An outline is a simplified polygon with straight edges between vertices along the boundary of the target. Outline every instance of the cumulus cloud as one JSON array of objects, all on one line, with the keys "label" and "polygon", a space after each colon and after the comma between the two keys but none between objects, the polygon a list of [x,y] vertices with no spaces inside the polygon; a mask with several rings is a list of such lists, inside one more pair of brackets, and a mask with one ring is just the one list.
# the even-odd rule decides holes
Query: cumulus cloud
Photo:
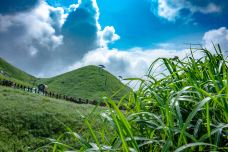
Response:
[{"label": "cumulus cloud", "polygon": [[[99,19],[99,9],[95,0],[79,0],[79,2],[70,6],[67,12],[61,7],[56,8],[49,5],[43,1],[40,1],[36,6],[17,13],[0,13],[0,55],[14,64],[28,72],[40,76],[51,76],[87,65],[97,65],[102,64],[106,66],[109,71],[117,76],[120,75],[124,77],[139,77],[145,74],[152,62],[159,57],[173,57],[175,56],[184,57],[188,51],[179,49],[180,50],[169,49],[171,45],[164,44],[156,49],[149,49],[135,48],[127,50],[109,49],[108,44],[120,39],[113,26],[107,26],[102,28],[98,21]],[[227,41],[227,28],[221,28],[219,29],[210,31],[205,34],[203,39],[206,44],[210,41],[224,43],[223,45],[228,48],[226,41]],[[170,14],[168,18],[172,19],[180,11],[178,9],[179,5],[175,7],[163,1],[162,6],[165,9],[168,7],[172,8],[169,10],[163,10],[163,15]],[[201,10],[203,13],[216,12],[216,9],[208,5],[211,11]],[[195,12],[200,11],[201,6],[198,8],[192,6],[190,11]],[[172,9],[174,8],[178,10],[178,11]]]},{"label": "cumulus cloud", "polygon": [[194,13],[196,12],[200,12],[204,14],[213,13],[217,13],[221,11],[221,7],[220,7],[213,3],[210,3],[204,7],[200,6],[194,6],[190,4],[189,6],[190,10]]},{"label": "cumulus cloud", "polygon": [[156,59],[160,57],[171,57],[178,56],[181,58],[186,56],[187,50],[182,50],[178,51],[174,50],[168,50],[158,49],[144,50],[140,48],[135,48],[128,50],[120,50],[114,49],[110,50],[103,48],[95,50],[94,50],[87,53],[82,59],[71,66],[66,71],[71,70],[88,65],[101,65],[99,64],[105,65],[107,70],[118,76],[120,75],[125,78],[132,77],[140,77],[146,74],[147,71],[152,62]]},{"label": "cumulus cloud", "polygon": [[188,0],[175,0],[175,2],[174,2],[170,0],[152,0],[152,6],[151,10],[152,10],[154,14],[164,18],[170,21],[174,21],[176,18],[180,17],[180,14],[183,9],[188,10],[190,14],[195,14],[193,13],[199,12],[204,14],[213,13],[217,13],[221,11],[221,7],[215,4],[216,3],[209,2],[209,3],[205,1],[204,4],[207,4],[203,6],[199,5],[197,5]]},{"label": "cumulus cloud", "polygon": [[[55,24],[60,27],[64,19],[63,11],[59,8],[54,8],[48,5],[44,2],[41,2],[40,5],[31,11],[24,13],[19,13],[11,15],[0,15],[0,30],[1,34],[6,35],[12,36],[16,38],[16,37],[20,35],[14,35],[14,29],[18,29],[17,33],[21,33],[21,36],[19,40],[19,41],[23,43],[20,45],[25,45],[30,46],[34,42],[45,48],[55,48],[60,45],[61,45],[63,36],[59,35],[56,35],[55,30],[56,29],[51,26],[51,24]],[[57,18],[53,18],[49,17],[50,13],[55,14],[59,17]],[[58,25],[57,23],[53,22],[58,22]],[[2,40],[0,43],[2,44]]]},{"label": "cumulus cloud", "polygon": [[[108,43],[111,43],[119,38],[113,26],[107,26],[102,29],[98,21],[99,17],[99,9],[95,0],[79,0],[77,4],[74,4],[69,7],[68,12],[61,7],[52,7],[42,0],[37,0],[32,6],[32,3],[29,9],[27,6],[23,9],[19,9],[20,3],[18,3],[18,9],[13,10],[13,13],[9,10],[0,13],[0,55],[20,68],[32,74],[40,76],[49,76],[54,75],[66,67],[81,59],[85,54],[92,50],[102,47],[107,47]],[[8,2],[9,8],[15,8],[14,4]]]},{"label": "cumulus cloud", "polygon": [[[52,69],[50,73],[48,73],[45,71],[38,74],[42,76],[50,75],[54,75],[57,73],[65,71],[67,66],[71,65],[82,58],[84,55],[92,50],[95,50],[99,48],[107,48],[109,43],[111,43],[119,39],[119,36],[115,32],[114,26],[107,26],[102,30],[101,26],[98,21],[100,15],[98,6],[95,0],[79,0],[77,4],[73,4],[69,7],[68,11],[68,15],[61,29],[61,33],[63,36],[63,45],[59,46],[56,50],[53,56],[52,60],[55,65],[55,69]],[[58,63],[58,66],[55,64]]]},{"label": "cumulus cloud", "polygon": [[222,48],[226,55],[228,55],[227,50],[228,52],[228,29],[226,27],[222,27],[220,28],[211,30],[205,33],[203,37],[203,42],[205,46],[211,50],[213,50],[213,48],[212,43],[216,44],[220,44]]},{"label": "cumulus cloud", "polygon": [[120,36],[119,35],[115,33],[115,30],[113,26],[107,26],[103,29],[105,30],[99,31],[100,41],[100,43],[99,41],[101,47],[107,47],[107,44],[112,43],[115,41],[116,41],[120,39]]},{"label": "cumulus cloud", "polygon": [[[157,10],[158,9],[157,11],[158,15],[162,17],[167,19],[168,20],[174,20],[178,13],[181,8],[176,6],[171,6],[167,3],[169,2],[165,0],[158,0],[158,6]],[[177,5],[176,3],[175,5]]]},{"label": "cumulus cloud", "polygon": [[[171,48],[175,48],[172,46],[177,44],[168,43],[166,44],[162,44],[157,47],[161,49],[150,49],[134,48],[127,50],[110,49],[106,48],[100,48],[89,52],[85,54],[83,58],[67,68],[65,71],[76,69],[88,65],[101,65],[99,64],[105,65],[107,70],[111,72],[117,76],[121,75],[125,78],[132,77],[141,77],[146,74],[147,71],[152,62],[161,57],[173,58],[174,56],[178,56],[179,58],[183,58],[190,54],[189,49],[168,49]],[[202,38],[202,45],[208,49],[213,52],[214,49],[212,45],[212,42],[216,44],[220,44],[223,50],[228,51],[228,29],[224,27],[220,27],[222,28],[212,30],[205,32]],[[199,52],[197,52],[195,57],[200,57],[203,55]],[[162,67],[157,71],[163,71]]]},{"label": "cumulus cloud", "polygon": [[16,13],[8,13],[0,14],[0,49],[1,47],[0,55],[8,60],[12,62],[21,68],[32,73],[33,72],[42,69],[49,60],[52,52],[63,43],[63,36],[56,33],[57,27],[61,27],[64,19],[66,17],[63,13],[63,10],[60,8],[55,8],[48,5],[44,2],[40,0],[39,4],[28,11],[20,11]]},{"label": "cumulus cloud", "polygon": [[59,48],[57,52],[56,57],[61,56],[62,64],[66,65],[70,64],[76,60],[78,60],[85,54],[89,51],[95,49],[99,47],[99,38],[98,33],[101,29],[100,25],[98,22],[99,14],[99,10],[97,4],[95,0],[82,0],[84,1],[79,0],[78,4],[74,4],[70,6],[69,10],[69,14],[62,28],[62,33],[64,37],[63,42],[64,40],[64,45],[63,45]]}]

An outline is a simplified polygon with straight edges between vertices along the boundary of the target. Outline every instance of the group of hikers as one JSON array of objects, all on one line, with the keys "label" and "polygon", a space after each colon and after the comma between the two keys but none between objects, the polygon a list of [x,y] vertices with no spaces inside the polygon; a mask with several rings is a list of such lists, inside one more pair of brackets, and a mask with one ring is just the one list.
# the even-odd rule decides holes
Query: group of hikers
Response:
[{"label": "group of hikers", "polygon": [[[95,100],[89,101],[91,100],[86,99],[71,97],[72,96],[63,95],[49,91],[47,91],[47,85],[42,84],[38,85],[38,87],[37,88],[23,85],[22,84],[18,84],[12,81],[3,79],[4,80],[0,80],[0,85],[9,87],[13,88],[18,89],[32,93],[36,93],[53,98],[67,100],[65,101],[69,101],[80,104],[89,104],[96,105],[100,104],[98,105],[104,107],[107,105],[103,102],[99,102]],[[120,108],[121,110],[125,110],[125,108],[121,106]]]},{"label": "group of hikers", "polygon": [[[87,99],[78,98],[72,97],[65,95],[63,95],[49,91],[46,90],[47,86],[42,84],[38,85],[38,87],[37,88],[23,85],[22,84],[18,84],[12,81],[3,79],[4,80],[0,80],[0,85],[9,87],[26,91],[28,92],[41,94],[45,96],[51,97],[52,98],[61,99],[77,103],[82,104],[91,104],[96,105],[99,103],[96,100],[90,101]],[[101,103],[100,106],[105,106],[105,104],[103,103]]]}]

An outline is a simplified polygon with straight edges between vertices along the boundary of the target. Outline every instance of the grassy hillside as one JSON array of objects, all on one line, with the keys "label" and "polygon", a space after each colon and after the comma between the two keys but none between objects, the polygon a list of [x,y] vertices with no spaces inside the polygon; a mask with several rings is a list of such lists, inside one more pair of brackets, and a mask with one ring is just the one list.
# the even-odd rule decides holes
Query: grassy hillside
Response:
[{"label": "grassy hillside", "polygon": [[50,78],[37,78],[28,74],[8,63],[1,58],[0,59],[0,80],[5,78],[25,85],[32,85],[34,81],[36,86],[40,83],[44,83],[48,85],[48,91],[49,91],[69,96],[74,96],[72,97],[94,100],[102,100],[102,97],[106,96],[111,97],[115,93],[121,89],[120,93],[117,93],[113,98],[114,100],[118,100],[130,90],[129,88],[124,85],[114,76],[108,72],[96,66],[88,66],[69,72]]},{"label": "grassy hillside", "polygon": [[[3,87],[0,86],[0,151],[24,151],[22,152],[30,151],[34,151],[35,149],[43,146],[50,142],[47,138],[56,138],[63,133],[66,132],[66,126],[71,128],[75,131],[86,136],[88,128],[84,124],[84,119],[80,116],[82,115],[86,116],[93,110],[94,106],[88,105],[79,105],[65,101],[57,100],[49,98],[39,95]],[[92,116],[93,116],[94,128],[99,128],[100,121],[98,119],[94,119],[98,113],[93,113]],[[102,111],[105,109],[98,107],[98,111]]]},{"label": "grassy hillside", "polygon": [[96,66],[88,66],[81,68],[52,78],[51,78],[40,80],[42,81],[46,84],[48,85],[48,89],[55,92],[81,98],[94,100],[102,100],[102,97],[106,96],[110,97],[111,96],[119,90],[121,89],[120,93],[119,93],[112,99],[117,100],[118,100],[130,90],[129,88],[122,84],[120,80],[119,80],[114,76],[108,72]]},{"label": "grassy hillside", "polygon": [[32,81],[36,79],[36,78],[28,74],[12,65],[7,62],[0,57],[0,78],[5,78],[9,79],[13,81],[19,81],[19,83],[23,83],[28,84],[32,83]]}]

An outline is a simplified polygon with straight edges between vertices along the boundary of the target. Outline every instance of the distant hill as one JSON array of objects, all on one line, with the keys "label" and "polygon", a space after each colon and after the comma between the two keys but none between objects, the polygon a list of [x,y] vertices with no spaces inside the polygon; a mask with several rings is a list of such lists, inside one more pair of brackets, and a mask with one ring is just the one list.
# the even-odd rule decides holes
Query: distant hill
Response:
[{"label": "distant hill", "polygon": [[22,81],[24,83],[32,83],[32,81],[36,79],[35,77],[30,75],[14,66],[9,63],[0,57],[0,77],[1,77],[14,80]]},{"label": "distant hill", "polygon": [[5,78],[22,83],[26,85],[32,85],[34,81],[37,86],[40,83],[44,83],[48,85],[48,91],[50,91],[61,94],[78,98],[88,99],[93,100],[97,100],[101,101],[103,97],[111,97],[115,92],[119,91],[113,98],[114,100],[118,100],[122,98],[122,96],[129,92],[130,88],[126,86],[117,78],[107,71],[97,66],[88,66],[69,72],[50,78],[37,78],[32,76],[10,64],[1,58],[0,59],[0,79],[1,77]]},{"label": "distant hill", "polygon": [[42,82],[48,85],[48,89],[51,91],[57,92],[62,94],[65,93],[66,95],[88,99],[102,100],[102,97],[109,97],[111,96],[118,91],[120,92],[115,96],[114,96],[113,100],[118,100],[124,95],[130,91],[130,88],[121,83],[121,81],[110,73],[103,69],[99,67],[90,65],[91,66],[86,66],[76,70],[62,74],[58,76],[46,79],[41,79]]}]

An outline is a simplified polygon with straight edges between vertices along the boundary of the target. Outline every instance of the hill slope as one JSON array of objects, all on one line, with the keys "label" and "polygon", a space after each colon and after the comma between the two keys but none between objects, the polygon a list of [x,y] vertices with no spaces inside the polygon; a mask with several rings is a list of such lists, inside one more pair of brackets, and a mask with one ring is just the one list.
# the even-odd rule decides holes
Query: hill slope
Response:
[{"label": "hill slope", "polygon": [[0,57],[0,76],[8,79],[12,79],[21,81],[25,83],[25,82],[28,83],[32,83],[33,80],[36,79],[35,77],[28,74],[12,65],[7,62]]},{"label": "hill slope", "polygon": [[[35,151],[35,149],[43,146],[50,142],[47,138],[53,138],[57,139],[60,135],[66,132],[66,127],[70,127],[74,131],[78,133],[86,135],[87,130],[88,128],[84,125],[84,121],[80,115],[88,116],[95,106],[89,105],[80,105],[65,101],[57,100],[39,95],[25,92],[18,90],[13,89],[0,86],[0,151]],[[96,119],[96,116],[99,115],[98,111],[101,112],[105,110],[105,108],[97,107],[98,108],[96,112],[92,114],[92,119],[94,122],[94,129],[101,127],[101,123],[100,119]]]},{"label": "hill slope", "polygon": [[0,79],[1,77],[15,81],[16,81],[25,85],[31,85],[34,81],[36,86],[40,83],[44,83],[48,85],[48,91],[49,91],[73,97],[94,100],[102,100],[103,96],[111,97],[115,92],[120,91],[112,98],[115,100],[119,100],[124,95],[129,92],[130,88],[121,83],[122,82],[112,75],[112,74],[101,68],[96,66],[88,66],[69,72],[50,78],[37,78],[26,73],[10,64],[1,58],[0,59]]},{"label": "hill slope", "polygon": [[102,100],[102,96],[103,98],[104,96],[111,97],[115,92],[119,91],[115,97],[114,95],[114,99],[118,100],[130,90],[127,86],[123,85],[120,80],[119,80],[114,76],[108,72],[104,70],[99,67],[90,65],[92,66],[88,66],[69,72],[68,72],[58,76],[46,79],[42,79],[41,81],[46,84],[48,85],[48,89],[51,91],[57,92],[58,93],[76,97],[94,100],[92,99],[98,100]]}]

